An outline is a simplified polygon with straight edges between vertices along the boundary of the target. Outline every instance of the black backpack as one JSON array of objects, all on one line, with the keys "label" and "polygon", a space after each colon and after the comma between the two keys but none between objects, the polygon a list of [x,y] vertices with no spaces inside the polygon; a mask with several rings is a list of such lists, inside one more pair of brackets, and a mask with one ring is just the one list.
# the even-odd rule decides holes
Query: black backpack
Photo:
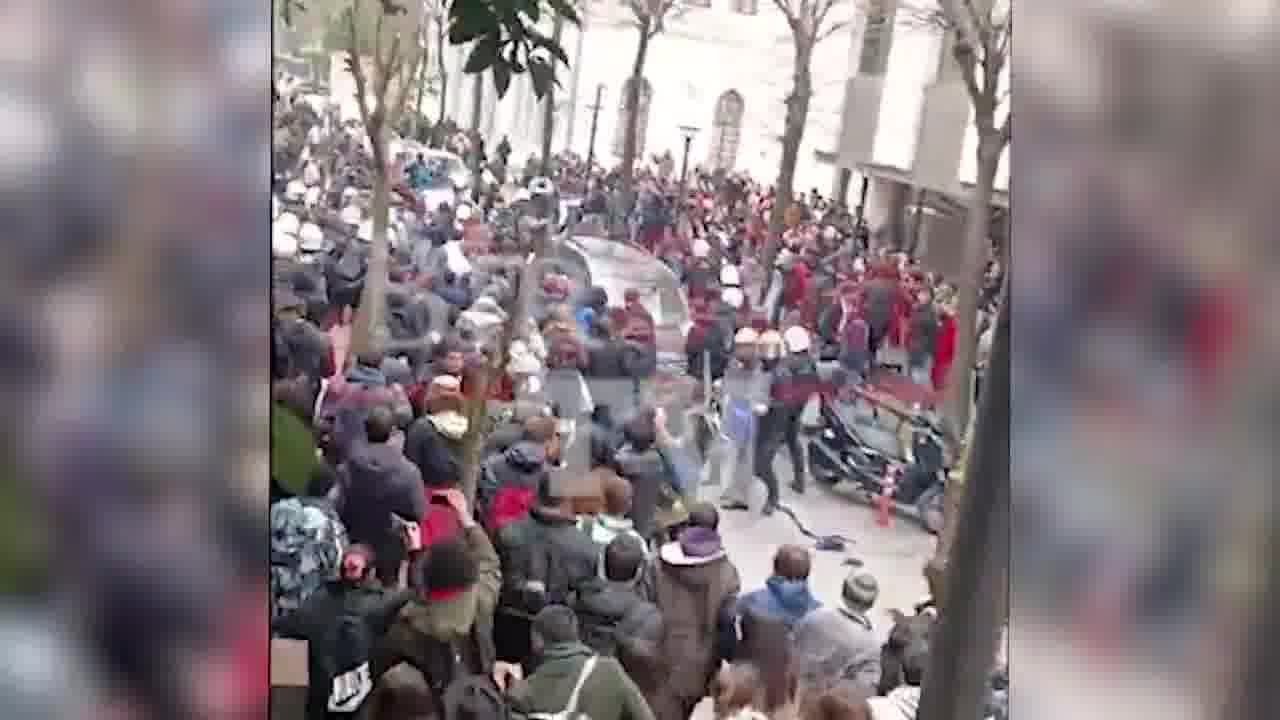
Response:
[{"label": "black backpack", "polygon": [[471,673],[464,662],[456,642],[446,642],[433,637],[420,638],[425,650],[423,655],[427,660],[428,667],[418,667],[426,678],[439,707],[444,720],[470,720],[479,718],[505,720],[510,717],[510,710],[505,696],[487,674]]}]

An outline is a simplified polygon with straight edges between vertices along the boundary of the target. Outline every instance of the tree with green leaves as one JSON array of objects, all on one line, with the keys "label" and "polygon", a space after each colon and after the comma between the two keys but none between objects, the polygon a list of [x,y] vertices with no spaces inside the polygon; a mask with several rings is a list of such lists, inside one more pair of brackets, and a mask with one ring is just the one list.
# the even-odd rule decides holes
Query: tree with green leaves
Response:
[{"label": "tree with green leaves", "polygon": [[644,70],[652,40],[666,29],[668,22],[682,12],[687,6],[680,0],[627,0],[627,5],[632,17],[632,23],[637,32],[638,43],[630,77],[626,84],[624,101],[625,115],[625,127],[623,139],[623,151],[620,170],[623,195],[629,206],[632,201],[632,191],[634,179],[634,168],[639,145],[638,129],[644,81]]}]

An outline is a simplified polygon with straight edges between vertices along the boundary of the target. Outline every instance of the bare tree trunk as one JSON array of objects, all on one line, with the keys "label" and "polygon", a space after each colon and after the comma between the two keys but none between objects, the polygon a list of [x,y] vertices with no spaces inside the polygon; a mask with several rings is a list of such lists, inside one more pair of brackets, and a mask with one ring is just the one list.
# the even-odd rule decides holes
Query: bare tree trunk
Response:
[{"label": "bare tree trunk", "polygon": [[[550,176],[552,147],[554,134],[555,108],[555,85],[548,88],[543,101],[543,116],[541,146],[542,160],[542,174]],[[553,33],[553,39],[557,46],[561,43],[564,23],[563,17],[557,14],[554,20]]]},{"label": "bare tree trunk", "polygon": [[437,30],[436,37],[436,54],[437,70],[439,78],[439,102],[436,126],[432,132],[432,147],[440,148],[444,143],[442,130],[446,116],[446,101],[449,82],[446,66],[445,52],[446,26],[442,16],[436,16],[435,21]]},{"label": "bare tree trunk", "polygon": [[478,486],[485,437],[487,436],[487,401],[493,381],[500,376],[508,363],[511,344],[526,323],[535,290],[540,285],[537,280],[540,259],[546,250],[546,234],[537,240],[530,262],[525,263],[522,273],[518,276],[514,306],[509,310],[508,320],[504,326],[498,349],[487,364],[475,374],[475,387],[473,396],[469,398],[466,410],[468,428],[463,440],[460,484],[470,507],[474,507]]},{"label": "bare tree trunk", "polygon": [[[794,37],[795,49],[792,91],[786,102],[787,107],[780,165],[775,187],[775,198],[770,217],[764,263],[766,271],[771,268],[781,244],[781,236],[787,211],[792,203],[794,179],[808,115],[812,93],[811,64],[814,38],[798,36]],[[762,290],[762,298],[769,292],[768,280]]]},{"label": "bare tree trunk", "polygon": [[[956,431],[968,439],[972,406],[972,383],[977,344],[976,324],[978,299],[983,281],[988,248],[988,233],[994,180],[1002,148],[997,136],[980,137],[978,177],[971,197],[966,220],[964,272],[959,280],[958,293],[956,355],[949,375],[944,411]],[[935,551],[934,562],[946,568],[957,539],[961,500],[972,471],[965,460],[960,469],[965,482],[949,483],[944,498],[944,525]]]},{"label": "bare tree trunk", "polygon": [[634,179],[634,169],[639,142],[638,130],[641,96],[644,68],[651,39],[650,21],[646,19],[639,24],[639,40],[633,66],[626,99],[626,125],[624,137],[623,154],[621,161],[621,184],[623,197],[628,212],[633,205],[632,194]]},{"label": "bare tree trunk", "polygon": [[[372,205],[372,237],[368,264],[360,307],[353,324],[350,349],[352,355],[363,352],[382,348],[385,338],[385,304],[388,275],[388,242],[387,233],[389,221],[390,185],[389,168],[375,166]],[[374,141],[385,148],[386,137],[381,133]],[[385,151],[374,152],[375,158],[384,157]]]},{"label": "bare tree trunk", "polygon": [[482,110],[483,106],[483,83],[485,75],[481,73],[477,73],[473,77],[471,108],[470,129],[472,134],[475,138],[479,137]]}]

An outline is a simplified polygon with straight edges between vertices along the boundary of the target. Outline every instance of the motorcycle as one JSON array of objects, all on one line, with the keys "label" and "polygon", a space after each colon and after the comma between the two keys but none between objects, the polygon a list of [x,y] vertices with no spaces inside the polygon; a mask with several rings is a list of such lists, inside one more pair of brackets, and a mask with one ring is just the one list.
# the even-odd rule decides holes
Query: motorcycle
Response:
[{"label": "motorcycle", "polygon": [[912,445],[910,458],[901,458],[877,448],[868,440],[865,433],[840,410],[840,400],[823,399],[820,409],[820,418],[808,447],[808,464],[816,481],[832,487],[852,487],[859,499],[870,501],[878,496],[889,495],[897,511],[916,519],[931,533],[939,533],[942,525],[942,505],[945,489],[947,470],[945,466],[941,431],[928,419],[918,416],[910,418]]}]

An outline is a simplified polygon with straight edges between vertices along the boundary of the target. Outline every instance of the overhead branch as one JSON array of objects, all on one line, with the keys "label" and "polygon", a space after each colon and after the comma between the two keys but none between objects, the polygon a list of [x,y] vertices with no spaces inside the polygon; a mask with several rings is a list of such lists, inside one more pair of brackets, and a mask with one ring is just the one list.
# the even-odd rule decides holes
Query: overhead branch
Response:
[{"label": "overhead branch", "polygon": [[1007,147],[1011,141],[1012,123],[1013,114],[1011,109],[999,130],[999,135],[1001,146],[1002,148]]},{"label": "overhead branch", "polygon": [[839,21],[832,24],[818,33],[813,41],[815,45],[844,30],[850,26],[850,21]]},{"label": "overhead branch", "polygon": [[368,82],[361,61],[359,50],[359,35],[357,17],[360,4],[358,0],[353,0],[352,6],[347,9],[346,14],[349,34],[347,51],[349,70],[352,74],[356,86],[357,104],[365,128],[369,128],[370,114],[367,92]]}]

